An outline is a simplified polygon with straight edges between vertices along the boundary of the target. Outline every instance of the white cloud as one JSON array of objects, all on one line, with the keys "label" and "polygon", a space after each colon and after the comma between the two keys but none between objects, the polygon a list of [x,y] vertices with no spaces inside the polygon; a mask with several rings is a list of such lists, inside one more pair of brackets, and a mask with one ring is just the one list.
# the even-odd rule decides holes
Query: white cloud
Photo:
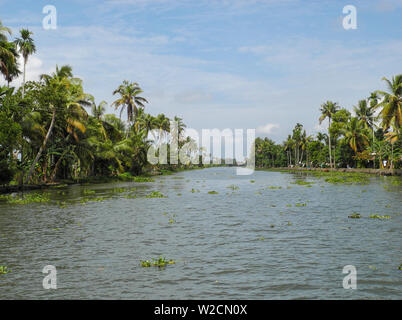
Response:
[{"label": "white cloud", "polygon": [[257,127],[256,132],[262,134],[269,135],[267,134],[272,134],[274,130],[279,128],[280,127],[279,124],[267,123],[266,125],[260,126]]}]

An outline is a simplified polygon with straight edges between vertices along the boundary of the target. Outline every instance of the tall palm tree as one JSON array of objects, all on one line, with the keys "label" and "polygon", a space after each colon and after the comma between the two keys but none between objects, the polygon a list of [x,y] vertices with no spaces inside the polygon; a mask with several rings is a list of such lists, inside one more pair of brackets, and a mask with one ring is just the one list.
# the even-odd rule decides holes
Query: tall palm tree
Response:
[{"label": "tall palm tree", "polygon": [[398,135],[400,132],[400,127],[402,124],[402,73],[394,77],[390,80],[384,77],[383,80],[386,82],[389,92],[381,91],[376,91],[383,99],[380,103],[379,102],[375,108],[382,107],[382,109],[379,114],[382,119],[383,128],[386,130],[393,124],[395,128]]},{"label": "tall palm tree", "polygon": [[162,144],[162,140],[165,135],[164,133],[170,131],[170,120],[163,114],[158,114],[156,118],[156,126],[159,131],[158,140],[159,138],[159,142],[160,146]]},{"label": "tall palm tree", "polygon": [[367,131],[357,117],[352,117],[348,123],[347,124],[344,130],[344,135],[346,140],[349,144],[353,151],[357,154],[358,150],[362,149],[363,147],[368,145],[368,137],[366,133]]},{"label": "tall palm tree", "polygon": [[329,153],[330,163],[331,167],[333,167],[331,151],[331,136],[330,134],[331,120],[333,116],[337,111],[339,108],[338,104],[331,101],[328,101],[323,104],[322,104],[320,109],[321,115],[319,119],[320,125],[327,117],[329,122],[328,131],[328,137]]},{"label": "tall palm tree", "polygon": [[117,109],[121,106],[120,117],[125,108],[127,108],[127,115],[128,121],[133,124],[136,117],[137,117],[139,108],[143,108],[145,107],[144,103],[149,103],[145,98],[138,96],[143,92],[137,83],[131,83],[126,80],[124,80],[122,84],[115,90],[114,89],[113,95],[119,94],[121,96],[115,101],[111,104]]},{"label": "tall palm tree", "polygon": [[366,129],[372,129],[373,125],[373,117],[374,113],[372,108],[367,105],[367,100],[361,100],[358,102],[358,106],[354,106],[353,109],[358,119]]},{"label": "tall palm tree", "polygon": [[18,47],[19,47],[19,51],[22,55],[24,60],[23,79],[23,84],[22,95],[24,98],[25,90],[26,70],[26,66],[28,59],[29,56],[36,52],[36,47],[34,41],[31,37],[33,33],[27,29],[21,29],[20,31],[20,35],[21,37],[16,39],[15,42]]},{"label": "tall palm tree", "polygon": [[184,123],[182,118],[175,116],[173,121],[177,123],[178,134],[178,138],[179,142],[183,137],[183,134],[186,127],[187,127]]}]

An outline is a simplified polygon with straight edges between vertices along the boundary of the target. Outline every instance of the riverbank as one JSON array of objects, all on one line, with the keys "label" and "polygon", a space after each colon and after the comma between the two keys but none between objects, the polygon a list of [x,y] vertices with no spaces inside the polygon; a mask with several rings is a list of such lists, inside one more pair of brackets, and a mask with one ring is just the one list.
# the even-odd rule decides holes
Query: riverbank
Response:
[{"label": "riverbank", "polygon": [[14,185],[0,186],[0,194],[4,194],[18,192],[35,190],[51,188],[55,188],[67,185],[81,184],[86,184],[109,183],[123,181],[144,182],[148,182],[153,181],[152,177],[156,176],[171,175],[179,172],[186,171],[202,169],[208,166],[202,167],[194,166],[196,167],[192,167],[169,169],[162,169],[158,171],[150,171],[142,175],[138,176],[133,176],[128,173],[124,173],[119,175],[111,176],[93,176],[79,179],[75,180],[60,180],[56,182],[52,183],[35,184],[23,185]]},{"label": "riverbank", "polygon": [[280,167],[276,168],[256,168],[256,170],[267,171],[286,171],[290,172],[294,171],[315,171],[333,173],[359,173],[376,175],[387,176],[402,176],[402,169],[371,169],[363,168],[359,169],[353,168],[312,168],[292,167],[294,168],[288,167]]}]

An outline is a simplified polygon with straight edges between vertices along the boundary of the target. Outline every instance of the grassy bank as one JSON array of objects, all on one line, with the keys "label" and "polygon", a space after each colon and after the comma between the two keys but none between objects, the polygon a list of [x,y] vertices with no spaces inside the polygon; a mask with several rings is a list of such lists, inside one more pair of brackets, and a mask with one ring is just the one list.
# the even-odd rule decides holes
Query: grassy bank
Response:
[{"label": "grassy bank", "polygon": [[167,169],[163,169],[156,171],[149,171],[143,174],[138,176],[134,176],[129,173],[125,173],[117,175],[111,176],[92,176],[75,180],[59,180],[58,182],[49,184],[33,184],[21,186],[22,185],[14,185],[0,186],[0,194],[4,194],[25,191],[37,190],[39,189],[54,188],[67,185],[78,184],[85,185],[89,184],[108,183],[123,181],[142,182],[152,182],[154,181],[153,177],[158,176],[172,175],[180,172],[192,170],[197,170],[209,167],[207,166],[201,167],[195,166],[193,167],[183,167]]},{"label": "grassy bank", "polygon": [[402,169],[364,169],[366,168],[359,169],[349,168],[351,169],[343,168],[332,169],[330,168],[299,168],[281,167],[276,168],[256,168],[256,170],[263,171],[269,171],[292,172],[298,172],[302,171],[309,172],[314,172],[319,173],[325,175],[325,174],[330,175],[339,175],[337,174],[345,175],[345,174],[349,175],[358,174],[356,175],[363,174],[373,175],[392,176],[402,176]]}]

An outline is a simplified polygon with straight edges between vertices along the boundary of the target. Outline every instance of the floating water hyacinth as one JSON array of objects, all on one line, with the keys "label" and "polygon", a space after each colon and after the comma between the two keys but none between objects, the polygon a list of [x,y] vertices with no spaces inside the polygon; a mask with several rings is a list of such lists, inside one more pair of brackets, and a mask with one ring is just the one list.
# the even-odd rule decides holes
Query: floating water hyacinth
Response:
[{"label": "floating water hyacinth", "polygon": [[353,214],[348,216],[348,218],[357,219],[361,218],[361,214],[359,213],[353,213]]},{"label": "floating water hyacinth", "polygon": [[9,270],[8,267],[4,266],[0,266],[0,274],[6,274],[10,272],[11,272],[10,268]]},{"label": "floating water hyacinth", "polygon": [[148,195],[146,195],[146,198],[164,198],[168,197],[164,195],[158,191],[154,191],[152,192]]},{"label": "floating water hyacinth", "polygon": [[375,214],[374,215],[370,215],[369,218],[374,219],[391,219],[391,217],[387,215],[383,216]]},{"label": "floating water hyacinth", "polygon": [[158,258],[160,259],[153,259],[152,257],[152,261],[149,260],[141,261],[141,266],[144,267],[149,267],[153,266],[158,267],[165,267],[166,265],[170,265],[175,264],[175,261],[173,260],[168,260],[162,257]]},{"label": "floating water hyacinth", "polygon": [[209,191],[208,194],[218,194],[218,192],[214,191]]},{"label": "floating water hyacinth", "polygon": [[50,201],[50,197],[49,199],[48,194],[27,194],[23,197],[25,198],[16,197],[12,197],[8,198],[8,203],[13,204],[17,204],[21,205],[24,204],[37,203],[48,202]]}]

